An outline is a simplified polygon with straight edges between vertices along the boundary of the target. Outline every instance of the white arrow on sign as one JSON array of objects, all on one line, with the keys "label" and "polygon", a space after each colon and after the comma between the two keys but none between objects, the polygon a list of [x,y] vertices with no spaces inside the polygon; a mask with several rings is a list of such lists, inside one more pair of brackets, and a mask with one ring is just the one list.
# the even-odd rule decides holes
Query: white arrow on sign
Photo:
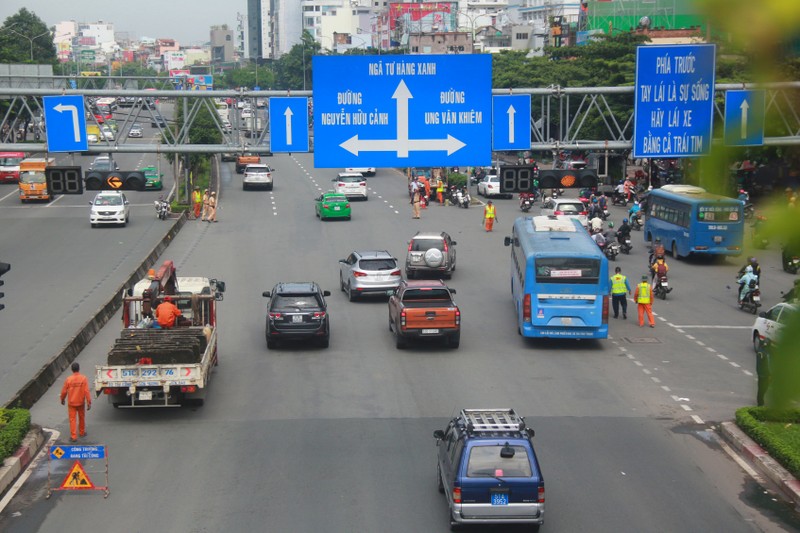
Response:
[{"label": "white arrow on sign", "polygon": [[292,119],[293,113],[289,107],[287,107],[284,113],[285,118],[286,136],[286,141],[287,145],[292,145]]},{"label": "white arrow on sign", "polygon": [[514,129],[515,121],[515,109],[512,103],[509,107],[507,111],[508,119],[508,124],[509,132],[508,130],[509,143],[512,144],[515,142],[515,127]]},{"label": "white arrow on sign", "polygon": [[747,127],[748,113],[749,105],[746,99],[744,99],[741,104],[740,107],[742,113],[741,122],[741,139],[747,139]]},{"label": "white arrow on sign", "polygon": [[391,98],[396,99],[397,119],[397,139],[359,139],[357,134],[339,145],[343,148],[356,156],[361,152],[379,151],[384,152],[396,152],[397,157],[407,158],[410,151],[447,151],[448,156],[464,147],[465,143],[448,134],[447,139],[408,139],[408,132],[409,123],[408,102],[413,96],[402,79]]},{"label": "white arrow on sign", "polygon": [[70,112],[72,115],[73,128],[74,142],[77,143],[81,141],[77,107],[73,105],[65,105],[59,102],[54,108],[54,110],[60,113],[66,112]]}]

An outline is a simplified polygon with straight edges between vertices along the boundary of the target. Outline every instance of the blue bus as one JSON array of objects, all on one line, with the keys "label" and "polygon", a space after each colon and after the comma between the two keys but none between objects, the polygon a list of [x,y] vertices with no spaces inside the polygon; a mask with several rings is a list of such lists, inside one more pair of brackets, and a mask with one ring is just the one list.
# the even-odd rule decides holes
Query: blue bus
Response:
[{"label": "blue bus", "polygon": [[505,237],[505,244],[511,247],[511,290],[516,312],[518,333],[526,337],[549,338],[607,338],[610,283],[607,259],[578,220],[553,216],[519,217],[514,223],[512,237]]},{"label": "blue bus", "polygon": [[645,216],[644,233],[645,239],[649,241],[659,237],[667,251],[675,258],[692,254],[727,255],[739,256],[742,252],[744,229],[743,204],[740,200],[710,193],[699,187],[688,185],[667,185],[649,192]]}]

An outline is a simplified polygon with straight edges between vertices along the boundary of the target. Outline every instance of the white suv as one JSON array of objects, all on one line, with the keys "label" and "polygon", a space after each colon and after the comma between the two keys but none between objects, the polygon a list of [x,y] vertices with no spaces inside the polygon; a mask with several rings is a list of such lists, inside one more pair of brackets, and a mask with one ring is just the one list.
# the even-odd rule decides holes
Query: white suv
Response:
[{"label": "white suv", "polygon": [[102,224],[109,224],[126,226],[129,220],[130,212],[130,207],[127,199],[124,194],[118,191],[104,191],[99,193],[95,196],[94,200],[90,202],[91,207],[90,212],[90,222],[92,228]]},{"label": "white suv", "polygon": [[789,322],[791,317],[797,313],[798,309],[796,305],[788,303],[779,303],[768,310],[760,313],[759,317],[756,319],[752,329],[752,339],[754,349],[757,353],[764,342],[774,343],[778,338],[781,331],[785,324]]},{"label": "white suv", "polygon": [[564,198],[557,198],[555,199],[549,199],[541,211],[541,215],[548,216],[553,215],[559,218],[573,218],[578,220],[584,227],[588,227],[588,212],[586,206],[580,199]]},{"label": "white suv", "polygon": [[249,164],[244,168],[243,186],[243,190],[247,190],[251,188],[262,187],[272,191],[273,188],[272,168],[263,164]]},{"label": "white suv", "polygon": [[341,172],[332,181],[336,183],[335,188],[335,192],[343,194],[349,199],[356,198],[368,200],[366,179],[361,173],[353,172]]}]

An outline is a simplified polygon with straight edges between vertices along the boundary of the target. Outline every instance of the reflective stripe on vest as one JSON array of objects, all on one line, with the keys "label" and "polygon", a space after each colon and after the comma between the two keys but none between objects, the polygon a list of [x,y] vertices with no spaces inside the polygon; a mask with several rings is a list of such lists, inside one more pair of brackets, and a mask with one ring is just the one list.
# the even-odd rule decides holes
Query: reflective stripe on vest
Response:
[{"label": "reflective stripe on vest", "polygon": [[650,290],[650,286],[648,282],[644,282],[639,285],[639,294],[638,298],[637,303],[646,304],[651,303]]},{"label": "reflective stripe on vest", "polygon": [[485,218],[495,218],[495,207],[494,205],[490,206],[487,205],[485,208]]},{"label": "reflective stripe on vest", "polygon": [[624,294],[627,292],[626,283],[626,276],[620,274],[616,274],[611,277],[612,285],[612,294]]}]

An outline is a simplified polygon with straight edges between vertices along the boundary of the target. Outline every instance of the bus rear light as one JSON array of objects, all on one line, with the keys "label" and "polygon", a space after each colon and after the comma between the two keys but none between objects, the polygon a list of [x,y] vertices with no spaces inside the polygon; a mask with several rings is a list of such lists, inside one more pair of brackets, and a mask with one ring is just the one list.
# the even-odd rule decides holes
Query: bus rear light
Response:
[{"label": "bus rear light", "polygon": [[602,308],[602,323],[604,324],[608,324],[609,310],[609,299],[608,295],[604,295],[603,297]]},{"label": "bus rear light", "polygon": [[523,322],[531,323],[531,294],[525,294],[523,301]]}]

